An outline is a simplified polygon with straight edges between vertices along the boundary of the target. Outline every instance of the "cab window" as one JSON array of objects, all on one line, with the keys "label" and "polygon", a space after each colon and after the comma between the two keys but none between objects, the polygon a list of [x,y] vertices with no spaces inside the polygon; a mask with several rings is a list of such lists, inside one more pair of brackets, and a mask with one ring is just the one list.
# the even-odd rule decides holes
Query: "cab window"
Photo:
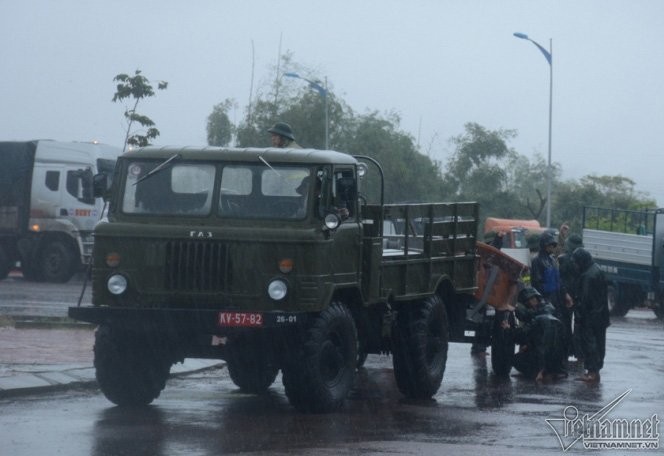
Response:
[{"label": "cab window", "polygon": [[354,218],[356,214],[357,188],[357,183],[353,168],[347,169],[336,169],[334,173],[333,184],[333,205],[337,208],[346,208],[348,211],[348,219]]}]

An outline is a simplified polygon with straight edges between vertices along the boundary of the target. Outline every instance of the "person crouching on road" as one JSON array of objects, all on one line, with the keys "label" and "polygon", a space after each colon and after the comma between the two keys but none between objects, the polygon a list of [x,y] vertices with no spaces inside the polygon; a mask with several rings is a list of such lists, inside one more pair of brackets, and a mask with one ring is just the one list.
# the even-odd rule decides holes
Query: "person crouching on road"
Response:
[{"label": "person crouching on road", "polygon": [[608,286],[604,273],[594,261],[590,253],[580,246],[572,254],[572,260],[576,265],[580,274],[578,282],[577,300],[575,304],[575,317],[578,315],[581,332],[581,339],[584,358],[584,367],[587,372],[578,379],[590,383],[598,383],[600,379],[599,371],[603,368],[606,344],[606,331],[610,323],[607,294]]},{"label": "person crouching on road", "polygon": [[567,377],[565,362],[567,357],[564,328],[560,320],[553,315],[555,310],[552,304],[545,300],[534,287],[526,287],[519,292],[517,300],[516,315],[522,325],[516,328],[515,335],[515,342],[521,346],[514,358],[514,367],[525,376],[532,378],[539,382]]}]

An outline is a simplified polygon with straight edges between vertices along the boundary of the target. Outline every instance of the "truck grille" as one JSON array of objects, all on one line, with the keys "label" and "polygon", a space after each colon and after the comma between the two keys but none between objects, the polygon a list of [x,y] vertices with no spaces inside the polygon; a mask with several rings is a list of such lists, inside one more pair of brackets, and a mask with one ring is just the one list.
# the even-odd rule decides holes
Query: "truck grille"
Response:
[{"label": "truck grille", "polygon": [[223,291],[227,286],[228,278],[226,274],[227,269],[227,248],[225,244],[201,241],[171,241],[166,243],[165,282],[166,290],[183,291]]}]

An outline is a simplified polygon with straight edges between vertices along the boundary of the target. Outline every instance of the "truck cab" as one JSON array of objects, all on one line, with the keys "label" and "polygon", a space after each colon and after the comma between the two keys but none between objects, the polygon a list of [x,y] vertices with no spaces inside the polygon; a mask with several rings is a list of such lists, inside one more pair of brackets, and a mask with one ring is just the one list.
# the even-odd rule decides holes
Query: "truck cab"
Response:
[{"label": "truck cab", "polygon": [[118,148],[97,143],[39,140],[23,142],[4,142],[0,143],[0,222],[0,279],[5,277],[18,261],[25,278],[38,281],[67,282],[91,257],[93,241],[92,234],[103,208],[103,202],[93,197],[92,186],[93,175],[103,173],[111,181],[116,159],[122,150]]},{"label": "truck cab", "polygon": [[484,226],[484,236],[486,241],[489,242],[499,233],[503,233],[503,244],[501,248],[503,252],[524,264],[530,265],[529,240],[532,236],[536,236],[542,233],[544,230],[536,219],[507,219],[492,217],[487,217]]}]

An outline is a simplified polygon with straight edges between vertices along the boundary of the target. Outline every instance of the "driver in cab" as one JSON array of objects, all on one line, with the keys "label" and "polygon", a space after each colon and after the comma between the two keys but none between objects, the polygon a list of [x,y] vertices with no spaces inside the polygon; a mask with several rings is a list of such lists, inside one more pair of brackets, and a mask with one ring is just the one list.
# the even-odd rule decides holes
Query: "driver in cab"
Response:
[{"label": "driver in cab", "polygon": [[[302,180],[298,187],[296,188],[296,192],[302,197],[301,201],[301,205],[298,211],[298,218],[305,215],[309,192],[309,188],[312,177],[310,176],[305,176]],[[350,214],[348,208],[332,206],[327,208],[338,215],[342,221],[348,218]],[[321,188],[321,179],[313,178],[315,182],[315,190],[314,194],[317,199],[320,196]]]}]

